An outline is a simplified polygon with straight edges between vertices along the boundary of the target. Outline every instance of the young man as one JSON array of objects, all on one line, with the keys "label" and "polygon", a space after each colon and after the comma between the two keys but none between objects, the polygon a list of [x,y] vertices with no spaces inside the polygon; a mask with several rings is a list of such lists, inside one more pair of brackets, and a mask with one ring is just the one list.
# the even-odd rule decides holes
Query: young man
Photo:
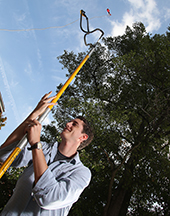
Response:
[{"label": "young man", "polygon": [[4,161],[12,151],[18,142],[27,131],[28,140],[30,145],[24,148],[15,160],[12,165],[14,167],[28,166],[20,177],[16,185],[13,195],[3,210],[0,215],[5,216],[31,215],[38,216],[66,216],[68,213],[73,203],[77,201],[82,192],[89,184],[91,177],[91,173],[89,169],[83,165],[79,158],[77,150],[83,148],[91,142],[93,138],[93,133],[88,123],[84,118],[80,116],[67,123],[61,134],[62,140],[60,144],[56,143],[52,144],[40,143],[41,124],[36,120],[38,116],[40,116],[51,103],[49,102],[55,97],[49,97],[51,92],[43,97],[34,110],[28,117],[7,139],[0,149],[0,161]]}]

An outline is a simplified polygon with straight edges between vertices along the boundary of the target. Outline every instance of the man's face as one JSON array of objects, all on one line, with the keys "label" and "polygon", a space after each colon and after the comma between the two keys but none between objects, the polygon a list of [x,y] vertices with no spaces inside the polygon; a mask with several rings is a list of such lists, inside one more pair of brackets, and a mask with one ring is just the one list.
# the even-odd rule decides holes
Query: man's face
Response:
[{"label": "man's face", "polygon": [[81,120],[77,118],[75,119],[74,119],[66,124],[66,126],[63,130],[61,134],[61,138],[66,141],[74,143],[80,143],[84,140],[87,139],[88,136],[84,133],[82,133],[83,129],[83,124],[85,123]]}]

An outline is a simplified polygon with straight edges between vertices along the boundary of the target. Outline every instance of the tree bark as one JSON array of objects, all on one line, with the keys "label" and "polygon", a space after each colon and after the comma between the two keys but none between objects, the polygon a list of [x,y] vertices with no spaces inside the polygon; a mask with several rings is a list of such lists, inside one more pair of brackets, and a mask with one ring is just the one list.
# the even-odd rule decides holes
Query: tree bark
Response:
[{"label": "tree bark", "polygon": [[[131,156],[131,157],[125,166],[125,171],[122,179],[119,184],[119,185],[115,191],[114,191],[108,206],[105,208],[104,212],[104,216],[125,216],[129,205],[132,194],[132,182],[134,165],[133,164],[133,156]],[[140,143],[139,144],[140,146]],[[111,191],[111,188],[110,189]]]},{"label": "tree bark", "polygon": [[113,197],[112,196],[111,202],[108,209],[107,216],[125,216],[127,212],[127,209],[129,205],[130,199],[132,194],[132,190],[130,188],[128,189],[124,189],[121,184],[121,186],[116,190],[116,191]]}]

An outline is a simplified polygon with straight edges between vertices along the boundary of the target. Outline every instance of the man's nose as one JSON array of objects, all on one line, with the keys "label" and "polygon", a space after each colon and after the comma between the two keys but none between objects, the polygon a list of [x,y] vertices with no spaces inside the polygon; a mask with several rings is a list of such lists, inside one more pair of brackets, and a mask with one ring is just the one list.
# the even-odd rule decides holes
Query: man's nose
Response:
[{"label": "man's nose", "polygon": [[68,122],[66,125],[66,127],[70,128],[71,126],[71,122]]}]

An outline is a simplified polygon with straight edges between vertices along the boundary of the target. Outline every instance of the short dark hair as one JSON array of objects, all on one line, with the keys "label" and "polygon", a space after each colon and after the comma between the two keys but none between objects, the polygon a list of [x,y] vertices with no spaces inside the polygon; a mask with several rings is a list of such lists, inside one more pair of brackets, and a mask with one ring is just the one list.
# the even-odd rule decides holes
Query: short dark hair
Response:
[{"label": "short dark hair", "polygon": [[83,126],[83,130],[82,133],[84,133],[88,135],[88,138],[82,142],[81,143],[77,150],[80,150],[84,148],[91,143],[94,137],[93,129],[92,128],[89,123],[86,119],[85,117],[81,116],[79,116],[75,117],[83,121],[84,122]]}]

